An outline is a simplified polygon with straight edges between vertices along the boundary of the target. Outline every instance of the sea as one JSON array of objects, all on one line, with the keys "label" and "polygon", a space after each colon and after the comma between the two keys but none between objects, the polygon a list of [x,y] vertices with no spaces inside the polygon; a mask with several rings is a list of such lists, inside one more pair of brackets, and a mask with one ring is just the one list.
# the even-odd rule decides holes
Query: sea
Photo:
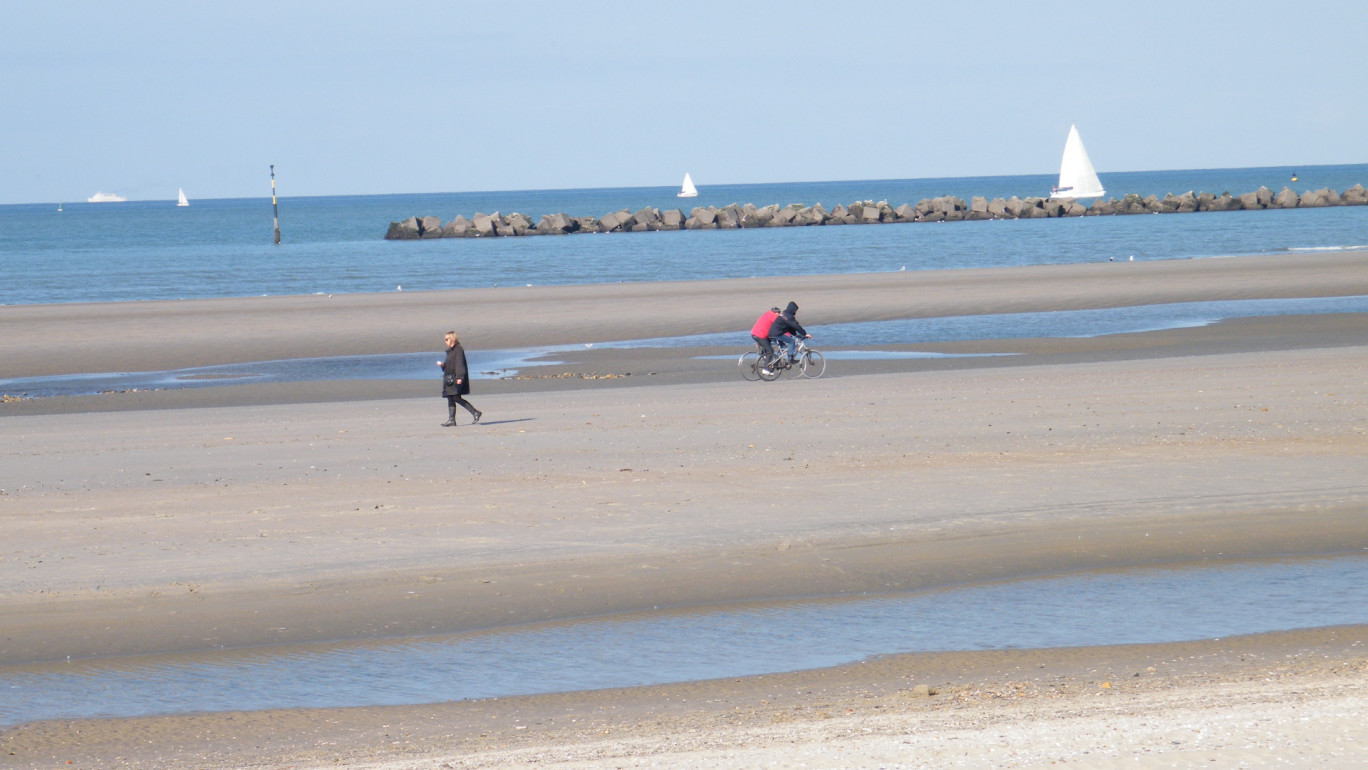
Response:
[{"label": "sea", "polygon": [[[383,240],[390,222],[427,214],[448,221],[460,214],[521,212],[536,221],[544,214],[600,217],[614,211],[742,204],[850,204],[857,201],[886,201],[894,206],[939,196],[1029,197],[1047,195],[1055,179],[1047,174],[1015,176],[711,185],[700,178],[698,198],[677,199],[677,187],[654,187],[329,196],[278,197],[279,245],[274,242],[275,211],[268,189],[260,198],[198,199],[189,189],[190,206],[177,207],[173,189],[165,199],[109,203],[74,201],[0,205],[0,305],[139,301],[220,297],[387,292],[520,285],[556,285],[963,268],[1110,261],[1201,258],[1368,247],[1368,207],[939,223],[401,241]],[[1308,190],[1368,185],[1368,164],[1103,173],[1109,197],[1194,192],[1243,194],[1260,188]],[[281,192],[288,190],[289,176],[281,175]]]}]

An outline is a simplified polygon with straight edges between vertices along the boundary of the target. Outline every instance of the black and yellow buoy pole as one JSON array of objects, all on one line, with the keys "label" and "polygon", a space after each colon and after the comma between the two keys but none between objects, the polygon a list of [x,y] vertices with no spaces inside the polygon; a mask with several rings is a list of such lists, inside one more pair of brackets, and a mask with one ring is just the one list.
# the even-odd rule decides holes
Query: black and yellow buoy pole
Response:
[{"label": "black and yellow buoy pole", "polygon": [[281,241],[278,212],[278,206],[276,192],[276,188],[273,163],[270,166],[274,223],[274,244],[279,245]]}]

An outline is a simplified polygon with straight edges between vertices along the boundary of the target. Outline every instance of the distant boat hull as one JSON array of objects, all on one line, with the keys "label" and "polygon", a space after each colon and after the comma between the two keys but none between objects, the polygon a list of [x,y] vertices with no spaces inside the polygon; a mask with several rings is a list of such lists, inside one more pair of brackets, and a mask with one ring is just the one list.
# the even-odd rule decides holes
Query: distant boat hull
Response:
[{"label": "distant boat hull", "polygon": [[1087,199],[1105,196],[1105,191],[1098,177],[1075,126],[1071,126],[1062,158],[1058,185],[1051,192],[1050,199]]},{"label": "distant boat hull", "polygon": [[91,203],[114,202],[126,202],[126,198],[117,194],[98,192],[86,200]]}]

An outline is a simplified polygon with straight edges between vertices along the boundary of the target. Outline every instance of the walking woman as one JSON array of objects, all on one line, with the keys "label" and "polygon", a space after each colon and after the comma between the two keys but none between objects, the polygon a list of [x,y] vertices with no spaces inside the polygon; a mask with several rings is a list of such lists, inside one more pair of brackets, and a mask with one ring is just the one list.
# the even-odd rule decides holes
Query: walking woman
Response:
[{"label": "walking woman", "polygon": [[448,400],[448,420],[442,427],[456,427],[456,408],[458,404],[471,413],[474,423],[479,423],[482,413],[462,397],[470,392],[468,367],[464,350],[455,331],[449,331],[443,336],[447,347],[445,359],[435,362],[444,370],[444,380],[442,395]]}]

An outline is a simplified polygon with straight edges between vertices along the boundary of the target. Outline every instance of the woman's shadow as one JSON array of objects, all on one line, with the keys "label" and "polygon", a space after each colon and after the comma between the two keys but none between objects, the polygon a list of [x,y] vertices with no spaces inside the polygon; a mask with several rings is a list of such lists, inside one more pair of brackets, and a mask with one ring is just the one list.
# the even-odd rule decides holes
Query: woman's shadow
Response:
[{"label": "woman's shadow", "polygon": [[[537,418],[525,417],[527,418],[519,418],[499,420],[490,420],[482,419],[478,425],[481,426],[508,424],[530,421],[534,421]],[[466,427],[476,427],[472,425]]]}]

